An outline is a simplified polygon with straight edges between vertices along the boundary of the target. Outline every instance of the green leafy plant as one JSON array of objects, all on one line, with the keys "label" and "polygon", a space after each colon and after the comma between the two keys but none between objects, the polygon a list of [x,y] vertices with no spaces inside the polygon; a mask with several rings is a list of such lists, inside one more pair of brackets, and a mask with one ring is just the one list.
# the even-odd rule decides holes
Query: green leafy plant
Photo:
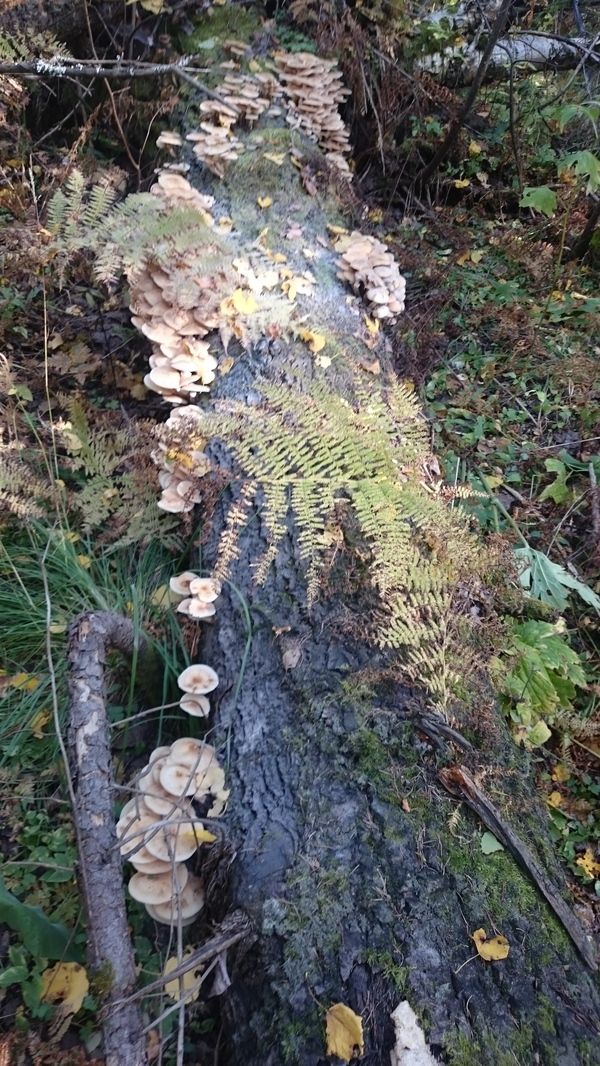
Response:
[{"label": "green leafy plant", "polygon": [[491,675],[496,685],[501,705],[509,718],[515,725],[515,737],[530,747],[542,744],[551,737],[550,725],[561,710],[571,710],[578,691],[587,687],[586,677],[580,657],[569,645],[564,636],[567,630],[563,620],[553,623],[531,620],[524,622],[513,621],[508,634],[508,642],[501,654],[492,658],[490,665]]},{"label": "green leafy plant", "polygon": [[600,597],[587,585],[572,575],[562,566],[551,561],[546,554],[526,544],[513,551],[521,568],[520,575],[521,583],[531,596],[551,605],[561,612],[568,609],[568,590],[573,590],[587,603],[600,612]]},{"label": "green leafy plant", "polygon": [[72,944],[72,937],[65,926],[50,921],[39,907],[34,907],[23,903],[15,896],[7,890],[2,879],[0,877],[0,920],[17,932],[24,946],[36,957],[69,961],[80,961],[80,953]]}]

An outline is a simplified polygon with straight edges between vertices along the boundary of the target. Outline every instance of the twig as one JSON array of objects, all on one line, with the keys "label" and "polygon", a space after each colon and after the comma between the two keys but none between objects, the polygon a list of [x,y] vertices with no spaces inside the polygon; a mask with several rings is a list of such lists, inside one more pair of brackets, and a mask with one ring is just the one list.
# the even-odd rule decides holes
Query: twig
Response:
[{"label": "twig", "polygon": [[[147,1059],[141,1014],[136,1004],[126,1000],[138,983],[127,920],[122,875],[122,861],[117,845],[112,788],[112,760],[104,688],[104,663],[108,650],[114,648],[131,656],[136,634],[131,620],[108,612],[92,611],[78,616],[68,627],[69,705],[67,739],[68,759],[73,785],[73,812],[79,856],[79,875],[88,921],[88,966],[92,974],[101,974],[108,988],[103,1000],[101,1018],[106,1066],[146,1066]],[[148,646],[142,637],[141,652],[145,652]]]},{"label": "twig", "polygon": [[466,96],[457,118],[452,122],[442,143],[430,161],[414,180],[415,184],[422,183],[429,179],[438,169],[450,151],[467,119],[474,104],[483,81],[492,56],[492,52],[505,28],[511,8],[515,0],[503,0],[502,5],[491,28],[486,46],[470,89]]},{"label": "twig", "polygon": [[598,488],[594,464],[590,462],[588,467],[588,471],[590,483],[590,505],[592,521],[592,538],[594,542],[594,553],[597,552],[600,545],[600,494]]},{"label": "twig", "polygon": [[192,67],[184,66],[178,63],[166,64],[156,64],[141,62],[129,62],[115,61],[114,66],[107,61],[88,61],[56,57],[49,60],[38,59],[33,61],[5,63],[0,63],[0,74],[33,78],[47,78],[51,77],[66,78],[95,78],[129,80],[135,78],[174,75],[191,84],[201,93],[215,100],[239,114],[239,110],[233,103],[228,103],[216,92],[195,77],[197,72],[208,72],[208,67],[199,71]]},{"label": "twig", "polygon": [[502,816],[484,792],[475,783],[465,768],[458,766],[440,770],[438,777],[446,789],[454,796],[463,799],[478,815],[487,827],[505,846],[536,885],[564,927],[586,963],[595,972],[598,968],[592,945],[580,923],[557,890],[549,881],[529,850]]},{"label": "twig", "polygon": [[151,993],[163,988],[165,984],[174,980],[211,959],[252,935],[252,927],[249,919],[243,911],[237,910],[227,917],[216,931],[214,936],[195,952],[189,956],[178,966],[167,974],[162,976],[150,984],[128,996],[122,1003],[131,1003],[141,1000]]}]

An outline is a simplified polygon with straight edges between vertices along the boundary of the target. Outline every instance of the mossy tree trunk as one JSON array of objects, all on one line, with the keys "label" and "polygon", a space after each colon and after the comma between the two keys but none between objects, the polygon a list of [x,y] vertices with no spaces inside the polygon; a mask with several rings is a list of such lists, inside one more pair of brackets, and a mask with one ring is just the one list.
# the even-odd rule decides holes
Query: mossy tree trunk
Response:
[{"label": "mossy tree trunk", "polygon": [[[268,535],[259,506],[240,536],[241,551],[201,655],[221,676],[216,701],[216,739],[226,745],[232,794],[226,823],[238,853],[232,871],[230,904],[248,910],[259,934],[257,944],[233,966],[234,983],[226,998],[227,1063],[233,1066],[315,1066],[325,1060],[324,1009],[341,1000],[364,1017],[367,1064],[388,1064],[394,1034],[389,1014],[406,997],[423,1020],[432,1048],[449,1062],[496,1066],[512,1063],[576,1066],[593,1063],[600,1002],[594,978],[542,898],[506,850],[485,857],[481,850],[482,823],[442,789],[438,771],[459,761],[482,778],[486,789],[558,888],[566,886],[530,776],[529,757],[516,749],[488,691],[472,699],[483,708],[470,716],[471,752],[430,743],[414,724],[421,694],[379,678],[393,660],[359,638],[366,628],[357,603],[344,594],[348,557],[340,557],[321,601],[308,611],[304,570],[292,524],[263,587],[254,585],[252,565],[268,547]],[[256,209],[257,195],[269,196],[269,245],[292,254],[283,238],[291,219],[303,228],[306,244],[326,233],[326,222],[341,222],[337,194],[323,184],[317,196],[308,196],[293,166],[270,167],[250,154],[209,190],[218,198],[215,213],[232,215],[242,243],[249,247],[265,224]],[[257,403],[262,379],[286,383],[297,391],[299,405],[306,382],[319,372],[305,345],[277,340],[236,353],[233,368],[215,384],[211,397]],[[322,270],[308,325],[327,335],[329,348],[341,363],[357,355],[356,323],[336,279]],[[477,958],[470,935],[480,927],[508,938],[511,952],[505,961],[488,964]],[[204,565],[213,563],[228,500],[225,496],[211,523]],[[283,131],[260,129],[266,147],[276,151]],[[378,353],[384,371],[391,366],[385,344]],[[357,208],[344,218],[348,226],[360,225]]]}]

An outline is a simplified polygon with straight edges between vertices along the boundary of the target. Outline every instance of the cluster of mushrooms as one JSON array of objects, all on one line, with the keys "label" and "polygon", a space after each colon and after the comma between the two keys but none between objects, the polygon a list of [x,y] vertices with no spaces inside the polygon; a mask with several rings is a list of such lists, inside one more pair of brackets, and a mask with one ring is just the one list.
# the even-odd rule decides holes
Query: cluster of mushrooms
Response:
[{"label": "cluster of mushrooms", "polygon": [[219,87],[219,99],[211,99],[201,103],[200,110],[204,118],[199,129],[187,134],[186,140],[194,142],[193,152],[217,177],[223,177],[229,162],[236,159],[245,148],[244,143],[235,137],[232,130],[234,123],[241,118],[251,127],[270,106],[272,96],[281,90],[277,81],[271,74],[261,73],[254,75],[228,73]]},{"label": "cluster of mushrooms", "polygon": [[338,106],[351,91],[342,85],[342,74],[337,67],[337,60],[327,60],[310,53],[278,53],[276,60],[279,75],[285,86],[285,92],[292,102],[292,107],[287,120],[293,127],[302,129],[316,140],[324,152],[327,160],[347,177],[352,178],[346,157],[350,151],[348,132],[338,112]]},{"label": "cluster of mushrooms", "polygon": [[406,283],[405,278],[401,275],[392,253],[388,251],[387,245],[372,236],[353,231],[350,235],[340,237],[335,246],[341,257],[335,261],[338,268],[338,278],[348,282],[356,293],[364,292],[364,296],[371,306],[371,312],[376,319],[392,318],[404,311]]},{"label": "cluster of mushrooms", "polygon": [[155,464],[160,467],[159,482],[162,491],[158,507],[170,513],[188,513],[201,499],[198,481],[211,470],[210,460],[202,449],[190,447],[190,440],[203,441],[199,434],[199,424],[202,420],[202,412],[195,404],[174,408],[167,420],[157,430],[157,448],[151,452],[151,457]]},{"label": "cluster of mushrooms", "polygon": [[[149,264],[140,268],[130,279],[132,322],[153,344],[153,352],[150,358],[150,371],[143,380],[146,387],[158,393],[169,403],[180,404],[207,390],[214,378],[217,361],[209,352],[209,345],[202,338],[219,324],[219,294],[214,292],[212,278],[196,279],[194,284],[178,277],[176,268],[170,273]],[[163,170],[152,190],[169,202],[190,204],[213,223],[208,210],[213,200],[197,192],[182,175]]]},{"label": "cluster of mushrooms", "polygon": [[[201,620],[214,616],[216,612],[215,603],[221,591],[221,583],[214,578],[203,578],[190,571],[187,571],[170,579],[170,587],[171,591],[182,598],[176,609],[180,613],[184,614],[194,619]],[[187,710],[182,701],[181,706]]]},{"label": "cluster of mushrooms", "polygon": [[135,782],[136,794],[125,804],[116,827],[121,853],[137,870],[127,885],[132,898],[144,904],[149,914],[157,921],[169,925],[190,925],[203,907],[204,895],[200,878],[189,871],[185,863],[195,855],[201,845],[215,841],[215,836],[206,830],[193,804],[208,806],[206,817],[216,817],[223,809],[228,793],[224,788],[224,773],[218,762],[215,749],[203,741],[186,737],[175,741],[172,745],[158,748],[151,753],[149,762]]}]

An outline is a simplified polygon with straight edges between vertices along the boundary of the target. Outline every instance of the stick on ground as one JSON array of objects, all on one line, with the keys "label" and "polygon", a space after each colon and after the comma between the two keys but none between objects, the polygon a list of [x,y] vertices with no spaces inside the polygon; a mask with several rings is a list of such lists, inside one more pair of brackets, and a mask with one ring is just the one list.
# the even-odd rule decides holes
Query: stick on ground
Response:
[{"label": "stick on ground", "polygon": [[[106,993],[101,998],[101,1018],[106,1066],[146,1066],[148,1060],[141,1016],[137,1001],[127,1001],[138,985],[126,913],[121,857],[117,844],[113,803],[112,759],[104,687],[105,659],[109,649],[117,649],[128,657],[134,652],[136,633],[131,620],[106,612],[90,612],[78,616],[70,625],[68,634],[69,708],[67,739],[69,766],[74,788],[75,804],[73,813],[79,854],[79,879],[87,915],[89,977],[99,975],[98,986],[106,985]],[[144,655],[143,637],[138,651]]]}]

